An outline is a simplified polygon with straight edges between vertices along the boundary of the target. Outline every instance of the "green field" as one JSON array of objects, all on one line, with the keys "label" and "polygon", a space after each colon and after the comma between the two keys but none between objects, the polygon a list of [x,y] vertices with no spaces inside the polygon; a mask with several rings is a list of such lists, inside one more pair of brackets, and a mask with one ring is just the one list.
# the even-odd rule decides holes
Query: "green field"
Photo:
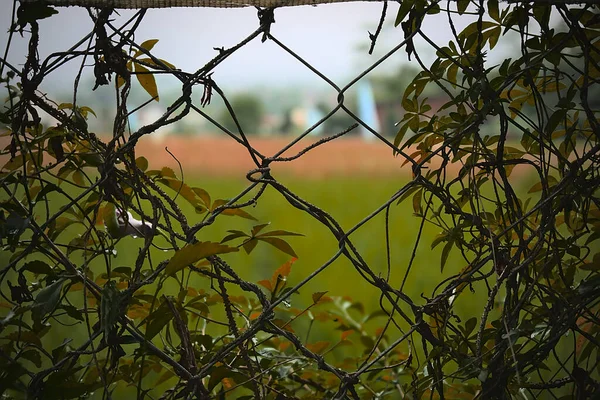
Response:
[{"label": "green field", "polygon": [[[274,188],[268,188],[255,206],[244,209],[259,221],[232,216],[221,215],[210,225],[202,229],[196,237],[201,241],[221,241],[231,228],[248,232],[256,223],[271,223],[265,230],[284,230],[300,233],[303,237],[286,237],[298,256],[287,281],[288,287],[294,286],[327,262],[338,250],[337,240],[327,228],[308,214],[293,207]],[[300,197],[328,212],[346,232],[376,210],[408,182],[406,178],[339,177],[335,179],[317,180],[277,176],[278,180]],[[360,323],[365,316],[380,309],[380,290],[367,283],[344,256],[340,257],[290,297],[290,308],[304,309],[312,304],[312,293],[325,292],[332,297],[345,297],[348,302],[361,303],[365,313],[359,311],[362,307],[350,307],[347,316]],[[441,229],[426,222],[416,253],[415,261],[404,286],[404,291],[417,305],[427,302],[421,295],[431,298],[437,284],[460,271],[466,264],[456,249],[451,252],[444,270],[440,270],[441,245],[432,250],[430,245]],[[389,216],[389,234],[391,254],[390,282],[393,287],[399,288],[405,276],[422,219],[414,215],[412,201],[409,197],[399,205],[393,204]],[[259,243],[251,254],[242,251],[221,255],[243,279],[254,282],[270,278],[278,267],[292,257],[265,243]],[[351,235],[351,240],[374,273],[383,277],[387,275],[385,212],[381,212]],[[309,315],[305,314],[291,325],[295,333],[306,343],[321,341],[339,342],[340,328],[337,320],[317,321],[311,325]],[[185,177],[188,185],[205,189],[213,199],[231,199],[248,186],[248,182],[240,179],[207,177]],[[341,346],[326,354],[326,358],[335,364],[347,357],[361,356],[371,343],[365,337],[374,337],[377,329],[384,326],[386,319],[381,316],[371,319],[360,327],[364,337],[353,336],[354,343],[363,343],[356,346]],[[479,319],[488,295],[481,284],[474,293],[465,289],[456,301],[454,311],[463,321],[472,317]],[[134,265],[138,250],[144,244],[140,238],[125,237],[116,244],[116,256],[111,257],[111,268]],[[73,338],[73,347],[88,337],[86,325],[81,323],[66,330],[53,330],[43,338],[53,348],[59,345],[66,337]],[[192,271],[186,277],[188,286],[214,294],[210,280]],[[197,214],[189,204],[180,198],[176,202],[181,205],[190,225],[202,221],[206,214]],[[210,307],[210,318],[221,321],[226,321],[222,305],[213,303]],[[180,286],[175,279],[168,279],[161,293],[176,296]],[[153,267],[173,254],[154,248],[151,252]],[[205,331],[215,338],[228,332],[222,327],[209,323]],[[104,261],[100,260],[89,265],[96,278],[105,272]],[[393,327],[388,330],[389,343],[399,337],[399,331]],[[118,393],[133,395],[133,388],[119,387]],[[282,311],[282,305],[276,316],[285,320],[292,315]],[[315,314],[333,307],[317,306],[310,310]],[[83,260],[77,252],[70,256],[76,264]],[[163,238],[156,238],[157,246],[168,246]],[[81,292],[73,292],[71,298],[81,300]],[[244,294],[229,286],[230,294]],[[174,382],[167,381],[160,386],[166,388]],[[146,287],[146,293],[152,294],[154,288]],[[385,309],[390,310],[389,303],[383,302]],[[159,336],[153,341],[160,346]],[[400,348],[407,350],[405,342]],[[411,318],[412,313],[404,307]]]},{"label": "green field", "polygon": [[[210,226],[203,229],[196,237],[202,241],[219,241],[226,236],[228,228],[249,232],[254,224],[271,223],[264,231],[281,229],[299,233],[305,236],[286,238],[298,255],[298,261],[293,265],[287,286],[294,286],[333,257],[338,249],[337,240],[327,228],[308,214],[293,207],[274,189],[268,188],[255,207],[246,208],[259,222],[231,216],[221,216]],[[308,180],[295,177],[278,177],[291,191],[327,212],[347,231],[379,207],[407,182],[406,178],[338,178],[334,180]],[[379,309],[380,290],[367,283],[350,262],[342,255],[299,290],[299,294],[291,297],[291,306],[302,309],[312,304],[312,293],[327,291],[329,296],[346,296],[363,304],[366,314]],[[426,222],[417,250],[415,261],[404,285],[404,292],[418,304],[426,303],[421,294],[430,298],[436,285],[444,278],[458,273],[466,264],[457,251],[452,251],[442,274],[440,270],[441,245],[431,250],[431,243],[441,229]],[[391,256],[390,282],[393,287],[399,288],[406,272],[417,236],[421,219],[414,215],[411,197],[399,205],[393,205],[390,210],[389,229]],[[290,256],[265,243],[260,243],[249,255],[243,251],[222,255],[242,278],[254,282],[269,278],[280,265],[290,260]],[[381,212],[351,235],[350,239],[373,271],[383,277],[387,276],[387,261],[385,239],[385,212]],[[213,198],[231,199],[248,185],[246,181],[227,178],[185,178],[188,185],[205,188]],[[466,318],[479,315],[488,292],[475,293],[465,290],[455,304],[459,314]],[[142,245],[139,239],[125,238],[117,246],[118,256],[115,260],[120,265],[131,265],[137,252],[131,250]],[[191,273],[189,283],[195,288],[210,291],[210,280]],[[330,332],[335,326],[329,324],[312,338],[316,340],[332,340],[340,333]],[[204,215],[197,215],[185,202],[181,202],[190,224],[201,221]],[[369,335],[386,322],[384,317],[370,322],[366,327]],[[307,329],[306,318],[294,323],[294,328]],[[178,291],[175,280],[171,279],[167,290]],[[166,258],[158,250],[153,262]],[[221,315],[221,307],[215,306],[215,315]]]}]

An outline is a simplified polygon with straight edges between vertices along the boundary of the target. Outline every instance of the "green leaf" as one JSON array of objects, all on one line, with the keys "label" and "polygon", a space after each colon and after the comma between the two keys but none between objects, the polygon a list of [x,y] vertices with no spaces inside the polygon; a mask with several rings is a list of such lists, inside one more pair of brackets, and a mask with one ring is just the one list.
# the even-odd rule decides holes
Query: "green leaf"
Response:
[{"label": "green leaf", "polygon": [[453,64],[448,68],[447,73],[447,77],[451,84],[455,87],[457,82],[458,65],[457,64]]},{"label": "green leaf", "polygon": [[193,308],[194,309],[198,311],[203,315],[207,315],[211,312],[207,304],[203,301],[194,301],[196,302],[191,302],[186,305],[185,307]]},{"label": "green leaf", "polygon": [[135,64],[134,69],[135,67],[136,76],[139,82],[144,89],[155,101],[159,101],[158,91],[155,78],[148,69],[143,66],[139,64]]},{"label": "green leaf", "polygon": [[36,367],[40,368],[42,364],[42,362],[40,354],[37,350],[32,349],[28,350],[27,350],[20,354],[22,355],[20,356],[32,362]]},{"label": "green leaf", "polygon": [[496,45],[498,41],[501,34],[501,28],[502,27],[498,26],[494,28],[492,28],[489,32],[489,39],[490,49],[493,49]]},{"label": "green leaf", "polygon": [[151,340],[153,338],[170,322],[173,317],[173,315],[169,307],[165,297],[163,295],[163,299],[159,307],[150,314],[147,319],[147,324],[146,328],[145,337],[147,340]]},{"label": "green leaf", "polygon": [[230,378],[235,373],[229,368],[224,366],[220,366],[211,369],[210,377],[207,388],[211,391],[225,378]]},{"label": "green leaf", "polygon": [[213,242],[199,242],[194,244],[188,245],[176,252],[167,265],[165,271],[166,275],[172,275],[189,265],[194,263],[202,259],[213,255],[234,252],[238,251],[238,249],[233,247]]},{"label": "green leaf", "polygon": [[84,318],[82,312],[80,311],[75,307],[67,304],[60,307],[66,312],[68,316],[74,319],[78,320],[82,322],[84,321]]},{"label": "green leaf", "polygon": [[457,8],[459,15],[462,15],[466,10],[470,2],[470,0],[457,0]]},{"label": "green leaf", "polygon": [[141,156],[137,158],[136,157],[135,163],[138,168],[143,171],[146,171],[148,167],[149,164],[147,159],[145,157]]},{"label": "green leaf", "polygon": [[211,204],[211,198],[208,192],[205,190],[201,188],[196,187],[192,187],[192,191],[200,198],[206,207],[206,208],[210,208]]},{"label": "green leaf", "polygon": [[164,167],[160,170],[156,170],[148,171],[147,175],[159,175],[160,177],[164,177],[176,179],[176,175],[172,168],[166,167]]},{"label": "green leaf", "polygon": [[477,318],[475,317],[473,317],[471,318],[465,322],[465,327],[464,336],[468,338],[470,334],[475,328],[477,324]]},{"label": "green leaf", "polygon": [[[459,35],[460,37],[467,38],[472,34],[478,33],[479,27],[479,22],[475,21],[467,26]],[[493,27],[497,27],[500,26],[496,23],[491,21],[482,21],[481,23],[481,27],[482,31],[486,30]]]},{"label": "green leaf", "polygon": [[103,217],[105,226],[108,232],[113,239],[118,239],[124,236],[125,232],[125,229],[122,229],[119,225],[117,218],[115,205],[112,203],[107,203],[104,209]]},{"label": "green leaf", "polygon": [[421,204],[422,194],[422,190],[418,190],[413,197],[413,210],[415,214],[420,215],[421,213]]},{"label": "green leaf", "polygon": [[80,186],[84,186],[85,182],[84,180],[84,176],[81,170],[77,169],[79,170],[74,171],[72,178],[75,183]]},{"label": "green leaf", "polygon": [[546,135],[551,136],[555,131],[557,127],[560,123],[565,121],[566,111],[566,109],[559,109],[552,114],[548,120],[548,121],[544,130]]},{"label": "green leaf", "polygon": [[48,236],[54,241],[65,229],[71,225],[75,224],[79,221],[71,219],[67,217],[58,217],[54,222],[54,223],[49,226]]},{"label": "green leaf", "polygon": [[163,373],[163,375],[158,378],[158,380],[154,383],[156,387],[157,386],[167,381],[172,378],[177,377],[179,377],[174,372],[168,369]]},{"label": "green leaf", "polygon": [[257,238],[276,236],[305,236],[302,234],[296,233],[288,231],[282,230],[276,230],[267,232],[264,233],[256,236],[259,237]]},{"label": "green leaf", "polygon": [[87,106],[86,106],[79,107],[79,109],[82,114],[86,114],[83,116],[87,117],[87,113],[91,113],[93,115],[97,118],[97,116],[94,110]]},{"label": "green leaf", "polygon": [[257,239],[265,242],[270,244],[280,250],[287,254],[297,258],[298,257],[297,255],[289,244],[284,240],[279,238],[273,237],[258,237]]},{"label": "green leaf", "polygon": [[32,318],[34,321],[39,323],[46,315],[54,310],[58,304],[60,300],[62,288],[64,283],[63,278],[43,288],[36,296],[32,309]]},{"label": "green leaf", "polygon": [[448,240],[448,236],[447,231],[436,236],[431,245],[431,249],[433,249],[439,244],[444,241]]},{"label": "green leaf", "polygon": [[449,240],[447,244],[444,247],[442,251],[441,260],[441,268],[440,272],[443,272],[446,263],[451,249],[454,244],[454,240]]},{"label": "green leaf", "polygon": [[113,279],[105,283],[102,293],[100,308],[100,318],[101,328],[105,335],[109,335],[113,330],[117,322],[121,315],[121,297],[120,292],[116,286],[116,283]]},{"label": "green leaf", "polygon": [[402,124],[394,140],[394,146],[399,147],[408,129],[408,123],[403,123],[405,124]]},{"label": "green leaf", "polygon": [[488,13],[492,19],[493,19],[498,22],[500,22],[499,19],[499,11],[498,0],[488,0]]},{"label": "green leaf", "polygon": [[48,264],[44,262],[39,260],[35,260],[27,263],[22,266],[21,271],[29,271],[34,273],[35,274],[40,274],[49,275],[53,273],[52,269]]},{"label": "green leaf", "polygon": [[250,254],[251,252],[256,246],[258,242],[259,241],[255,238],[254,238],[247,241],[242,245],[247,254]]},{"label": "green leaf", "polygon": [[248,237],[250,236],[245,233],[237,230],[229,230],[227,231],[231,233],[222,239],[221,243],[224,243],[228,241],[243,237]]},{"label": "green leaf", "polygon": [[268,223],[264,224],[254,225],[251,231],[251,236],[255,236],[263,229],[271,223]]},{"label": "green leaf", "polygon": [[404,19],[408,14],[413,6],[415,0],[402,0],[401,3],[398,13],[396,17],[394,25],[397,27]]},{"label": "green leaf", "polygon": [[68,349],[68,344],[73,340],[65,338],[61,344],[52,350],[52,358],[55,363],[62,359],[66,353]]}]

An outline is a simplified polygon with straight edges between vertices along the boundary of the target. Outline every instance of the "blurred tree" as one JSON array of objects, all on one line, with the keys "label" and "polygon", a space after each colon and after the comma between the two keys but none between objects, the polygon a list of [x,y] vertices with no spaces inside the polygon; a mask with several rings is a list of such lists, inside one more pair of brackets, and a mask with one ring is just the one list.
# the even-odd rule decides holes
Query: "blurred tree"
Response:
[{"label": "blurred tree", "polygon": [[[237,94],[231,98],[230,103],[235,113],[237,119],[242,129],[245,134],[258,134],[264,115],[264,106],[260,98],[252,94],[246,93],[240,93],[242,94]],[[226,107],[224,108],[219,119],[228,130],[235,132],[239,131],[235,122]]]},{"label": "blurred tree", "polygon": [[282,122],[278,133],[285,134],[289,134],[294,130],[295,126],[295,125],[292,119],[292,111],[291,109],[287,109],[284,113],[283,121]]},{"label": "blurred tree", "polygon": [[419,72],[419,69],[409,65],[401,65],[394,73],[388,74],[375,75],[371,79],[371,81],[377,102],[389,102],[391,101],[398,102],[408,85]]},{"label": "blurred tree", "polygon": [[[323,134],[328,135],[338,133],[346,129],[352,125],[356,122],[353,118],[344,111],[340,109],[330,117],[323,122]],[[317,104],[317,109],[324,115],[328,114],[332,109],[332,107],[324,103]],[[356,100],[352,97],[348,102],[348,104],[355,104]],[[353,135],[358,134],[359,130],[355,130],[347,135]]]}]

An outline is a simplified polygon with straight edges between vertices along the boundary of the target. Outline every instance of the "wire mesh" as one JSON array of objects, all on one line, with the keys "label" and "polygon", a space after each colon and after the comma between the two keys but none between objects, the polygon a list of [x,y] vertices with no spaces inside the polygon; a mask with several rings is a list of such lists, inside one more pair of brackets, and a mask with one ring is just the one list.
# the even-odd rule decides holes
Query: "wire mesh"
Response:
[{"label": "wire mesh", "polygon": [[[505,398],[522,393],[529,398],[542,398],[565,386],[582,399],[599,392],[594,373],[599,361],[582,362],[582,340],[590,354],[597,348],[598,294],[597,275],[577,278],[594,252],[592,236],[597,237],[598,209],[598,142],[597,111],[586,97],[593,80],[587,63],[578,106],[588,123],[577,127],[580,145],[556,144],[556,139],[539,133],[553,123],[555,129],[568,115],[556,115],[546,95],[565,75],[542,61],[570,39],[583,49],[588,64],[598,50],[577,24],[577,11],[558,5],[556,9],[570,29],[563,38],[535,54],[528,54],[525,42],[533,37],[523,24],[517,26],[522,36],[522,63],[504,71],[497,81],[489,79],[485,63],[484,2],[477,4],[473,41],[455,36],[464,48],[452,50],[434,43],[420,28],[421,19],[444,4],[433,0],[412,13],[401,42],[342,87],[337,85],[270,32],[276,9],[258,9],[259,27],[231,48],[221,48],[213,59],[192,73],[176,69],[133,39],[146,11],[140,10],[122,26],[113,26],[110,9],[89,9],[91,31],[71,48],[40,61],[37,50],[40,33],[36,20],[29,21],[29,52],[22,70],[2,59],[1,70],[19,79],[20,87],[11,89],[8,160],[2,171],[3,209],[12,216],[16,231],[2,232],[10,256],[2,272],[2,295],[11,308],[1,325],[11,339],[1,352],[5,363],[4,382],[12,377],[8,367],[18,365],[25,369],[11,388],[28,392],[32,398],[73,398],[100,389],[108,399],[114,382],[122,380],[135,387],[139,398],[154,398],[148,371],[162,371],[164,379],[177,379],[161,398],[218,398],[243,386],[256,398],[422,398]],[[338,94],[336,107],[274,154],[261,154],[252,144],[227,97],[211,75],[221,63],[252,41],[269,41],[315,74]],[[327,260],[289,289],[269,292],[242,277],[238,267],[225,262],[226,245],[198,241],[205,229],[224,216],[243,212],[263,197],[268,189],[324,226],[338,242]],[[412,170],[412,179],[348,230],[343,228],[329,212],[311,203],[276,178],[279,164],[292,163],[316,148],[337,141],[361,126]],[[371,342],[365,355],[349,365],[323,356],[322,350],[306,342],[275,315],[290,299],[341,257],[349,261],[366,285],[377,291],[386,323]],[[173,170],[149,171],[134,151],[141,138],[196,112],[245,149],[256,167],[245,174],[249,185],[232,199],[215,205],[201,189],[189,186]],[[413,137],[391,140],[360,119],[346,103],[346,93],[388,58],[404,51],[423,69],[406,93],[418,96],[426,79],[447,93],[446,111],[430,116],[425,102],[402,101],[408,116],[400,122],[399,131],[415,131]],[[80,58],[93,63],[96,85],[114,84],[118,103],[111,138],[105,141],[86,129],[84,109],[74,101],[69,107],[59,107],[38,90],[40,83],[68,60]],[[404,287],[409,276],[416,274],[417,251],[425,223],[434,223],[443,231],[434,244],[444,244],[441,266],[454,246],[461,253],[466,268],[445,278],[427,297],[411,298]],[[128,97],[134,75],[159,74],[171,75],[181,82],[181,94],[158,120],[130,132],[128,119],[154,100],[129,109]],[[394,205],[411,197],[418,225],[409,263],[402,267],[402,285],[391,284],[390,214]],[[58,347],[35,367],[24,368],[28,348],[43,349],[32,336],[41,334],[57,313],[86,324],[88,337],[74,348]],[[212,292],[200,298],[223,306],[224,322],[210,321],[224,329],[223,336],[202,344],[206,330],[187,322],[195,312],[208,321],[201,305],[194,309],[186,282],[193,273],[210,278]],[[385,219],[387,274],[382,274],[366,260],[352,236],[381,215]],[[116,269],[109,252],[130,233],[144,240],[133,265],[126,270]],[[513,171],[515,167],[534,171],[542,196],[527,205],[518,197]],[[476,318],[462,322],[455,312],[455,299],[468,289],[488,294]],[[356,122],[293,153],[315,129],[341,110]],[[231,131],[203,110],[216,95],[222,99],[238,129]],[[428,68],[412,43],[417,38],[425,39],[441,60]],[[510,96],[514,87],[533,91],[518,104],[528,103],[538,112],[533,119],[521,112]],[[37,131],[38,108],[57,119],[57,126],[44,132]],[[490,117],[500,120],[500,134],[490,138],[481,135],[480,128]],[[509,129],[523,135],[524,152],[513,148],[507,140]],[[180,203],[188,202],[205,217],[193,224]],[[271,356],[265,348],[286,342],[294,351]],[[19,328],[17,315],[32,311],[31,329]],[[60,234],[71,223],[82,227],[75,240]],[[156,263],[150,252],[157,245],[169,255]],[[36,250],[49,264],[24,261]],[[252,250],[261,228],[242,240]],[[27,282],[31,274],[47,276],[35,288]],[[60,207],[49,208],[45,200],[52,191]],[[549,376],[543,371],[549,359],[557,366]],[[77,293],[82,306],[71,305],[70,293]],[[385,7],[380,25],[371,38],[374,46],[385,17]],[[204,93],[199,102],[191,95],[196,87]],[[555,80],[537,80],[541,69]],[[556,221],[563,211],[568,231]],[[569,352],[560,350],[565,341],[573,345]],[[555,89],[559,102],[568,94]],[[313,303],[318,304],[325,295],[317,293]],[[69,181],[73,191],[58,186]],[[462,83],[456,80],[457,71],[465,77]],[[165,283],[176,276],[176,287]],[[149,289],[150,299],[138,295]],[[52,386],[64,392],[49,394]],[[231,292],[246,294],[243,301]],[[132,63],[145,68],[132,71]]]}]

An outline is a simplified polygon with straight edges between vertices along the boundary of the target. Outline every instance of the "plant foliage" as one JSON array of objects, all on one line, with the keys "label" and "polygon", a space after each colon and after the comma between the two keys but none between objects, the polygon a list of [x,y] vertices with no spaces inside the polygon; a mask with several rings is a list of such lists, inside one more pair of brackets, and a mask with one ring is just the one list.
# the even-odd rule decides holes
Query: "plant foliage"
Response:
[{"label": "plant foliage", "polygon": [[[249,187],[232,200],[215,199],[203,188],[191,186],[170,167],[150,171],[148,160],[135,154],[137,140],[195,111],[222,127],[202,111],[215,92],[230,104],[210,74],[225,58],[259,36],[287,49],[269,32],[274,10],[259,10],[260,28],[231,49],[219,49],[216,57],[196,72],[188,73],[155,56],[157,39],[136,44],[133,33],[146,12],[141,9],[124,27],[113,26],[110,9],[90,10],[92,42],[86,51],[72,50],[39,60],[40,21],[58,12],[42,3],[21,3],[11,30],[29,37],[29,52],[21,70],[2,58],[0,72],[8,97],[0,115],[5,140],[0,177],[1,312],[0,317],[0,390],[4,398],[69,399],[101,394],[103,399],[129,388],[140,398],[436,398],[443,399],[574,398],[583,399],[600,397],[599,311],[600,279],[600,136],[597,81],[600,76],[600,15],[597,5],[569,5],[528,2],[403,0],[395,21],[405,38],[390,54],[403,50],[421,69],[404,93],[397,93],[405,111],[393,144],[373,131],[412,172],[412,179],[358,225],[345,231],[330,214],[300,197],[275,178],[277,167],[351,131],[354,127],[314,143],[292,157],[264,156],[250,145],[239,122],[228,134],[247,150],[257,167],[248,173]],[[340,244],[329,261],[290,285],[298,255],[291,246],[300,234],[258,222],[248,210],[268,188],[324,225]],[[85,57],[93,61],[96,86],[112,84],[118,100],[111,137],[100,137],[87,129],[95,111],[76,102],[55,104],[38,87],[66,57]],[[391,249],[387,245],[388,275],[377,274],[361,254],[350,235],[378,214],[389,216],[400,202],[412,202],[418,237],[409,264],[394,266],[403,277],[401,286],[391,283]],[[351,299],[316,291],[302,308],[291,307],[290,299],[338,258],[348,258],[363,281],[380,294],[380,310],[369,311]],[[439,269],[446,278],[420,297],[409,297],[404,283],[420,263],[416,254],[424,224],[436,226],[441,233],[427,247],[442,249],[439,265],[418,267]],[[159,98],[155,74],[168,73],[181,81],[182,94],[158,120],[130,133],[128,114]],[[229,252],[252,253],[257,246],[292,258],[257,282],[244,279],[238,266],[227,263]],[[453,33],[447,44],[435,44],[424,31],[425,20],[438,13],[446,14]],[[206,228],[227,216],[255,221],[249,231],[230,229],[225,237],[207,237]],[[495,65],[487,61],[488,54],[512,35],[519,36],[518,53]],[[456,305],[472,291],[486,296],[476,315],[461,316]],[[151,99],[132,110],[128,101],[133,75]],[[433,84],[445,93],[446,104],[434,108],[423,94]],[[340,110],[363,124],[343,103],[345,90],[334,86],[340,103],[325,119]],[[422,60],[419,42],[435,49],[436,59],[429,66]],[[118,249],[135,250],[135,262],[122,266]],[[345,345],[359,350],[356,356],[341,359],[336,356]],[[451,253],[461,258],[461,271],[448,271]],[[58,123],[48,126],[41,125],[40,111],[51,115]],[[207,278],[206,290],[189,284],[192,277]],[[191,100],[193,87],[203,88],[199,107]],[[455,29],[454,19],[471,18],[463,30]],[[329,331],[328,341],[310,332]],[[522,191],[523,175],[531,185]],[[235,122],[235,107],[227,106]]]}]

